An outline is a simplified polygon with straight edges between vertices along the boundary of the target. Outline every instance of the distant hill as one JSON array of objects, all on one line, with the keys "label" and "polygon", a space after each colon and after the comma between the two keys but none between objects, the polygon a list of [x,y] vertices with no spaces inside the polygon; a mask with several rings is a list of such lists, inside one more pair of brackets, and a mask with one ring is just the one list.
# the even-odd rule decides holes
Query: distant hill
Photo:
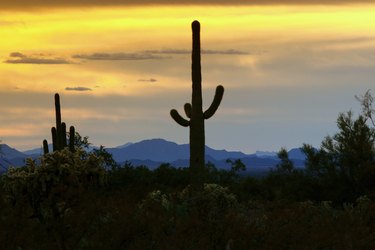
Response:
[{"label": "distant hill", "polygon": [[187,144],[183,145],[179,145],[173,142],[168,141],[161,139],[151,139],[149,140],[145,140],[135,143],[129,144],[124,147],[111,148],[107,148],[107,151],[112,154],[114,159],[118,162],[122,162],[134,159],[141,160],[148,160],[160,162],[171,162],[175,160],[182,159],[189,159],[189,147]]},{"label": "distant hill", "polygon": [[25,154],[13,148],[12,148],[6,144],[0,144],[0,155],[2,155],[4,157],[9,159],[21,157],[25,157]]},{"label": "distant hill", "polygon": [[306,155],[302,152],[301,148],[295,148],[288,151],[288,155],[290,159],[294,159],[301,160],[305,161],[306,159]]},{"label": "distant hill", "polygon": [[[22,153],[27,155],[30,156],[39,156],[43,154],[43,148],[41,147],[39,148],[37,148],[29,150],[23,151]],[[47,146],[49,147],[49,148],[50,153],[53,149],[52,143]]]},{"label": "distant hill", "polygon": [[5,144],[0,144],[0,173],[2,173],[6,171],[9,166],[20,166],[24,165],[25,161],[25,160],[28,156],[25,154]]},{"label": "distant hill", "polygon": [[[188,144],[179,144],[162,139],[151,139],[133,143],[129,143],[113,148],[106,148],[107,151],[112,154],[115,161],[121,164],[129,162],[135,166],[142,165],[146,166],[152,169],[157,167],[163,163],[167,163],[177,167],[185,167],[189,165],[189,153],[190,149]],[[247,154],[237,151],[217,150],[206,146],[205,152],[206,154],[206,162],[212,162],[217,168],[228,169],[232,166],[225,161],[228,159],[234,160],[239,159],[247,166],[248,172],[252,173],[257,172],[265,172],[279,163],[276,152],[266,152],[258,151],[254,154]],[[4,154],[0,158],[0,172],[11,165],[16,166],[22,166],[26,157],[37,158],[43,153],[41,148],[29,150],[21,152],[3,143],[1,151]],[[304,167],[305,156],[299,148],[295,148],[288,152],[290,158],[294,163],[296,167]]]},{"label": "distant hill", "polygon": [[130,143],[126,143],[122,145],[115,147],[118,148],[124,148],[129,146],[133,144],[134,143],[128,142]]},{"label": "distant hill", "polygon": [[[125,147],[107,148],[107,151],[111,153],[113,157],[117,162],[121,162],[128,161],[133,159],[144,160],[148,160],[160,162],[171,162],[183,159],[189,159],[190,150],[189,148],[189,144],[182,144],[180,145],[173,142],[167,141],[163,139],[151,139],[149,140],[145,140],[135,143],[128,144]],[[242,158],[248,156],[241,152],[231,152],[224,150],[216,150],[206,146],[205,153],[210,156],[217,160],[221,160],[231,158]]]},{"label": "distant hill", "polygon": [[277,157],[277,152],[260,151],[259,151],[256,151],[255,154],[256,156],[261,157]]}]

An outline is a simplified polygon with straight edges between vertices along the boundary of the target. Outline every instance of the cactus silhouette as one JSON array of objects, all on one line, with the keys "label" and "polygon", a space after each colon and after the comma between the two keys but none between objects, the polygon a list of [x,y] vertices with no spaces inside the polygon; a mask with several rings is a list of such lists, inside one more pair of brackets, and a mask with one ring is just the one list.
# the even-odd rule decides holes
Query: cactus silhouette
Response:
[{"label": "cactus silhouette", "polygon": [[187,102],[184,106],[185,115],[190,119],[188,121],[180,115],[177,110],[173,109],[170,112],[171,117],[180,125],[186,127],[190,127],[190,169],[193,180],[196,184],[202,184],[202,175],[205,165],[205,137],[204,120],[212,117],[218,108],[222,99],[224,91],[224,87],[220,85],[216,87],[215,95],[213,101],[208,109],[204,113],[202,108],[201,65],[200,36],[200,23],[197,21],[193,21],[192,26],[192,99],[191,104]]},{"label": "cactus silhouette", "polygon": [[[57,151],[62,149],[68,146],[67,144],[66,131],[66,124],[63,122],[61,122],[61,117],[60,98],[58,93],[56,93],[55,96],[55,105],[56,123],[56,127],[52,127],[51,130],[53,145],[53,151]],[[69,148],[71,152],[74,152],[75,129],[74,126],[70,126],[69,137]],[[48,154],[49,153],[48,144],[47,140],[43,140],[43,148],[44,154]]]}]

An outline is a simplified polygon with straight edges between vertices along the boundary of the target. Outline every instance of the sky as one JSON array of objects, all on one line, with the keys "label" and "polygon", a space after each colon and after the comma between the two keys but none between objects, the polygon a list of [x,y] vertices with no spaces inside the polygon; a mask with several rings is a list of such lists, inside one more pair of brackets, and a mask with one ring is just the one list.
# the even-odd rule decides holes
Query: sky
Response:
[{"label": "sky", "polygon": [[277,151],[282,147],[289,149],[308,143],[318,147],[324,138],[337,132],[336,121],[339,113],[351,110],[358,115],[361,106],[354,98],[373,88],[375,79],[375,1],[253,0],[226,1],[198,0],[171,1],[167,0],[115,0],[101,1],[95,0],[37,1],[16,0],[0,1],[0,141],[21,150],[41,147],[43,138],[51,141],[50,129],[55,123],[53,94],[60,93],[62,118],[68,126],[73,125],[81,135],[88,136],[91,143],[111,147],[152,138],[163,138],[180,144],[189,142],[189,129],[176,124],[169,114],[170,109],[176,109],[183,115],[183,104],[191,101],[191,21],[199,20],[201,25],[203,105],[205,109],[211,104],[217,84],[225,87],[223,100],[215,115],[206,121],[206,144],[214,148],[252,153],[257,150]]}]

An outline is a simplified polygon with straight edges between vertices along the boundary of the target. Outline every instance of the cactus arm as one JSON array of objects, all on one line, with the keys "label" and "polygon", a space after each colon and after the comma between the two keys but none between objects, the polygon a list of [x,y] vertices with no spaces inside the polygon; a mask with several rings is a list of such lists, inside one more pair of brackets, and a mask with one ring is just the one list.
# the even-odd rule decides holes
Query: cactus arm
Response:
[{"label": "cactus arm", "polygon": [[48,143],[46,139],[44,140],[43,141],[43,150],[44,154],[48,154],[49,152]]},{"label": "cactus arm", "polygon": [[65,122],[62,122],[61,126],[62,128],[61,135],[60,133],[61,139],[61,148],[65,148],[67,146],[66,131],[66,126]]},{"label": "cactus arm", "polygon": [[191,111],[192,107],[190,103],[186,103],[184,106],[184,110],[187,117],[190,118],[191,118]]},{"label": "cactus arm", "polygon": [[59,150],[63,148],[62,144],[63,144],[61,136],[62,131],[61,116],[60,98],[58,93],[56,93],[54,97],[55,101],[55,105],[56,131],[56,150]]},{"label": "cactus arm", "polygon": [[179,114],[177,110],[173,109],[170,112],[171,117],[180,125],[184,127],[188,127],[190,125],[190,121],[189,121],[185,119]]},{"label": "cactus arm", "polygon": [[55,104],[56,120],[56,124],[61,124],[61,115],[60,102],[60,98],[58,93],[56,93],[55,96]]},{"label": "cactus arm", "polygon": [[59,150],[57,142],[57,131],[55,127],[52,127],[51,130],[53,145],[53,151],[55,151]]},{"label": "cactus arm", "polygon": [[217,86],[214,98],[210,106],[204,113],[204,118],[207,119],[208,119],[214,115],[220,104],[224,93],[224,87],[220,85],[218,86]]},{"label": "cactus arm", "polygon": [[71,126],[69,132],[69,148],[71,152],[75,152],[74,141],[75,143],[75,130],[74,126]]},{"label": "cactus arm", "polygon": [[[65,123],[61,121],[61,114],[60,97],[58,93],[56,93],[54,97],[55,103],[55,110],[56,126],[51,128],[52,139],[53,143],[53,152],[61,150],[66,147],[69,146],[70,151],[74,153],[74,140],[75,130],[73,126],[70,127],[70,132],[69,130],[70,135],[73,140],[69,142],[68,146],[67,139],[66,135],[67,137],[66,125]],[[49,153],[47,141],[45,139],[43,142],[43,149],[45,154]]]},{"label": "cactus arm", "polygon": [[[60,102],[60,98],[58,93],[56,93],[55,96],[55,105],[56,125],[61,125],[61,113]],[[57,130],[57,127],[56,128]]]}]

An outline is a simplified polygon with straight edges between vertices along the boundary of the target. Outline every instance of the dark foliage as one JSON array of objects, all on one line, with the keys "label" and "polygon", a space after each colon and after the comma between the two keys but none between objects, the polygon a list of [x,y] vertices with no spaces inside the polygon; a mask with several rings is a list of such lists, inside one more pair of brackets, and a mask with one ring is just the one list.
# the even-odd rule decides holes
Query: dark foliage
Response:
[{"label": "dark foliage", "polygon": [[[128,163],[108,169],[102,182],[92,179],[93,173],[104,173],[105,165],[101,153],[70,152],[66,150],[49,154],[49,169],[46,173],[43,165],[29,164],[23,168],[11,171],[1,178],[0,221],[0,239],[3,249],[216,249],[372,249],[375,245],[375,203],[365,196],[361,196],[350,203],[336,204],[322,200],[325,184],[324,174],[319,175],[295,169],[282,148],[279,154],[281,161],[277,168],[265,178],[259,179],[238,175],[245,168],[240,161],[231,161],[232,167],[229,171],[219,170],[212,164],[207,164],[205,180],[207,184],[200,190],[193,189],[189,184],[189,173],[187,168],[176,168],[167,164],[163,164],[153,171],[144,166],[133,166]],[[29,185],[48,179],[53,180],[50,190],[44,189],[42,185]],[[35,206],[39,201],[38,209],[44,213],[44,220],[35,215]],[[61,174],[54,174],[62,166],[66,166]],[[75,164],[70,164],[72,156],[75,160]],[[333,189],[332,195],[339,190]],[[85,166],[92,166],[90,171]]]},{"label": "dark foliage", "polygon": [[298,169],[288,157],[287,150],[283,148],[278,155],[280,162],[264,179],[241,175],[247,168],[240,160],[227,160],[232,165],[229,170],[218,169],[211,163],[206,164],[201,173],[202,187],[198,189],[191,183],[191,174],[187,168],[177,168],[165,163],[154,170],[141,166],[133,166],[128,162],[121,166],[117,164],[103,146],[90,152],[83,150],[89,146],[88,138],[75,134],[75,150],[71,151],[68,147],[44,155],[37,161],[28,160],[24,167],[10,169],[0,177],[0,240],[2,249],[237,249],[375,249],[375,129],[371,127],[373,110],[367,102],[363,114],[354,119],[351,112],[340,114],[337,121],[339,131],[334,135],[325,138],[318,150],[307,144],[302,147],[307,157],[305,169]]}]

